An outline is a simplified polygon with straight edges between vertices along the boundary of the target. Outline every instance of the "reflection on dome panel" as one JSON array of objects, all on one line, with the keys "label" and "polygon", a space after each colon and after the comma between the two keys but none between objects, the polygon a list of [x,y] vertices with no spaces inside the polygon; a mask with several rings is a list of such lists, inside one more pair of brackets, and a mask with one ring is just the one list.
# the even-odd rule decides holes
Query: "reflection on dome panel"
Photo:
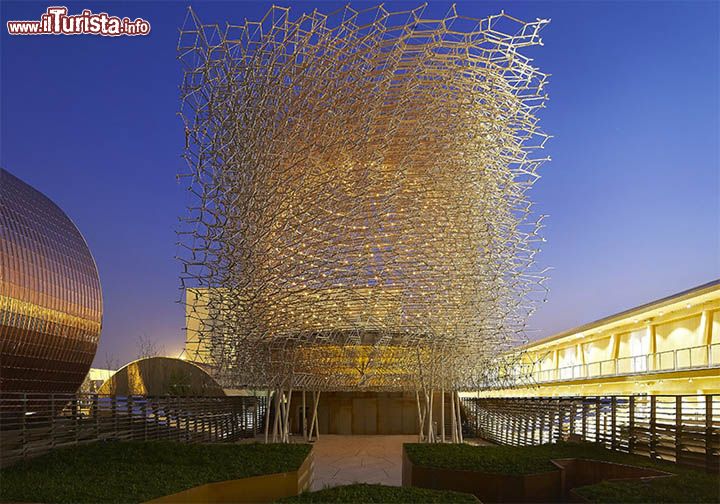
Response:
[{"label": "reflection on dome panel", "polygon": [[93,258],[81,234],[64,212],[47,197],[5,170],[0,170],[0,315],[0,391],[5,392],[75,392],[87,374],[97,349],[102,321],[102,295],[97,269]]}]

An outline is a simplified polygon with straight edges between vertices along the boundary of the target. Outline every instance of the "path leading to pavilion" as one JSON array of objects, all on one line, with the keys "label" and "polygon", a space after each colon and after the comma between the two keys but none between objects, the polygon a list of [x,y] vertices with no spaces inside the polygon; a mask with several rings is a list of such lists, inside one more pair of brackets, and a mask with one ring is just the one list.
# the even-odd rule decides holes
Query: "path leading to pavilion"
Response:
[{"label": "path leading to pavilion", "polygon": [[314,451],[314,477],[312,489],[317,490],[330,486],[348,485],[357,482],[400,486],[402,478],[402,444],[417,442],[417,435],[327,435],[323,434],[315,444]]},{"label": "path leading to pavilion", "polygon": [[[401,486],[402,480],[402,443],[416,443],[418,438],[416,435],[327,435],[323,434],[315,444],[314,451],[314,478],[311,490],[317,490],[330,486],[337,486],[355,483],[368,483]],[[471,444],[491,444],[485,441],[473,439]]]},{"label": "path leading to pavilion", "polygon": [[[418,435],[334,435],[322,434],[319,440],[314,443],[314,464],[312,490],[319,490],[328,487],[360,483],[380,484],[395,486],[402,486],[402,444],[418,442]],[[468,444],[479,445],[489,445],[493,443],[480,439],[475,438],[464,441]],[[239,443],[263,442],[265,436],[259,436],[254,439],[246,439]],[[291,436],[291,442],[302,442],[302,436]]]}]

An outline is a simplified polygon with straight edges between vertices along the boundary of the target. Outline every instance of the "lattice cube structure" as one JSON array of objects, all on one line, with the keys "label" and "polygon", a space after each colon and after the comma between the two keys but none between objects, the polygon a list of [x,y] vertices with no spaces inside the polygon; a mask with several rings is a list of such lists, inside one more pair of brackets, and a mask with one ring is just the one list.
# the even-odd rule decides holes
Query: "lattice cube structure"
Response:
[{"label": "lattice cube structure", "polygon": [[348,6],[328,15],[315,11],[294,17],[288,8],[272,7],[261,21],[235,25],[204,25],[191,10],[177,48],[184,70],[181,111],[186,133],[187,185],[192,198],[180,235],[183,286],[186,290],[188,324],[197,329],[191,358],[209,363],[226,386],[268,388],[283,386],[321,390],[415,390],[428,384],[464,390],[489,379],[498,380],[516,363],[509,350],[523,340],[526,320],[545,293],[545,275],[535,264],[542,218],[534,214],[527,195],[545,158],[536,154],[549,137],[539,130],[536,112],[544,106],[546,79],[519,50],[541,43],[539,32],[547,20],[525,23],[502,13],[479,20],[458,15],[454,6],[443,19],[424,19],[423,8],[393,13],[381,6],[359,11]]}]

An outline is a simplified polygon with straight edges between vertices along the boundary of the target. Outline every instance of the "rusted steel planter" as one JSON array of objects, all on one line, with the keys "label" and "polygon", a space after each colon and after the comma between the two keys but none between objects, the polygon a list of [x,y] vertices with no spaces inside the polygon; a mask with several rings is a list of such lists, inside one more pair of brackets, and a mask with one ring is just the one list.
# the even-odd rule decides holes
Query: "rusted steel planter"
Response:
[{"label": "rusted steel planter", "polygon": [[552,502],[560,500],[560,471],[556,470],[540,473],[524,475],[513,475],[491,474],[474,471],[439,468],[422,467],[414,465],[410,460],[404,448],[403,450],[402,485],[442,490],[452,490],[474,494],[484,503],[503,502]]},{"label": "rusted steel planter", "polygon": [[413,464],[403,447],[402,485],[441,490],[452,490],[474,494],[484,503],[527,502],[557,502],[567,498],[572,502],[588,502],[582,496],[573,491],[574,488],[606,481],[631,480],[675,476],[670,473],[648,468],[603,461],[582,459],[556,459],[549,461],[558,469],[539,473],[505,475],[444,468],[421,467]]},{"label": "rusted steel planter", "polygon": [[614,482],[619,481],[646,480],[661,478],[674,477],[675,475],[667,472],[649,468],[604,461],[581,459],[555,459],[551,462],[560,468],[563,493],[566,497],[566,501],[576,503],[585,503],[590,501],[574,490],[579,487],[596,484],[602,481]]},{"label": "rusted steel planter", "polygon": [[312,481],[314,464],[314,455],[312,450],[301,465],[296,471],[257,476],[234,480],[230,480],[206,484],[149,501],[145,504],[206,503],[253,503],[272,502],[281,498],[297,495],[302,492],[309,489]]}]

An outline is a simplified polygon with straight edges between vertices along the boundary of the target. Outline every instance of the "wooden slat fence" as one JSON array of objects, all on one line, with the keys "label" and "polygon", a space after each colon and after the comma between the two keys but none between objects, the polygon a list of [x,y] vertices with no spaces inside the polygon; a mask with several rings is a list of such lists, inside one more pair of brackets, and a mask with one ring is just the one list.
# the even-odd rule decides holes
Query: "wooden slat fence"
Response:
[{"label": "wooden slat fence", "polygon": [[230,442],[257,435],[262,426],[266,408],[265,397],[243,396],[211,397],[191,397],[169,396],[159,397],[137,396],[99,396],[95,394],[13,394],[3,393],[0,397],[0,466],[6,466],[18,460],[44,453],[54,448],[101,440],[170,440],[189,443],[210,442]]},{"label": "wooden slat fence", "polygon": [[720,395],[700,395],[656,396],[638,395],[630,396],[562,397],[558,398],[464,398],[463,402],[467,433],[499,444],[520,446],[541,444],[561,440],[579,440],[600,443],[610,449],[637,454],[716,472],[720,471]]}]

